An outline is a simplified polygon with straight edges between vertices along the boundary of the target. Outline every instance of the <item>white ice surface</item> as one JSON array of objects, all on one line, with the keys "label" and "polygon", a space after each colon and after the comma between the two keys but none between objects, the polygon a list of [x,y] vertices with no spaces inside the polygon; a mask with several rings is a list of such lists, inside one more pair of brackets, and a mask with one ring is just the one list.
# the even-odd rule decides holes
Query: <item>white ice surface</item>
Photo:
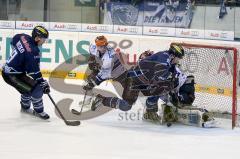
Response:
[{"label": "white ice surface", "polygon": [[[123,115],[123,112],[115,110],[94,119],[82,121],[81,125],[77,127],[66,126],[54,113],[54,108],[47,96],[44,96],[45,109],[51,116],[50,123],[19,113],[20,107],[19,103],[20,97],[17,91],[3,82],[2,78],[0,78],[1,112],[0,117],[0,159],[92,159],[235,159],[239,158],[240,153],[240,128],[233,130],[227,127],[208,129],[179,125],[174,125],[169,128],[165,126],[154,125],[149,123],[143,122],[137,116],[133,120],[129,120],[130,113],[136,113],[142,110],[141,106],[135,105],[132,111],[127,114],[129,118],[122,120],[119,115]],[[57,102],[64,97],[70,97],[75,99],[73,103],[78,103],[83,97],[79,95],[73,95],[65,94],[52,90],[52,95]],[[68,82],[78,83],[80,81],[70,80]],[[104,87],[111,90],[111,86]]]}]

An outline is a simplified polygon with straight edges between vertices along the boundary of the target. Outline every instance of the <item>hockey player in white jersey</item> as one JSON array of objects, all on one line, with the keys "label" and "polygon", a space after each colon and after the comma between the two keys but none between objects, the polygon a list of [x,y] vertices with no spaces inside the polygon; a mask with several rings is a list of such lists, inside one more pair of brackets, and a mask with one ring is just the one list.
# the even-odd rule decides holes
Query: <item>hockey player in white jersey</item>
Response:
[{"label": "hockey player in white jersey", "polygon": [[108,45],[108,42],[105,36],[97,36],[95,40],[95,44],[91,44],[89,48],[90,58],[89,56],[88,63],[89,68],[92,72],[87,78],[87,85],[83,87],[86,90],[90,90],[97,85],[98,85],[104,81],[110,79],[116,79],[126,71],[126,70],[121,61],[118,55],[114,50],[113,48]]},{"label": "hockey player in white jersey", "polygon": [[[126,82],[126,73],[127,67],[125,67],[126,65],[126,60],[123,55],[119,54],[119,51],[115,51],[110,45],[109,47],[107,39],[105,36],[97,36],[95,40],[95,44],[91,44],[89,48],[89,51],[90,55],[88,61],[88,68],[91,70],[89,75],[88,75],[86,80],[87,84],[83,86],[83,89],[86,90],[84,101],[80,102],[79,104],[83,106],[85,105],[89,105],[93,101],[96,96],[93,94],[92,89],[96,86],[100,85],[103,81],[110,79],[120,82],[123,86],[127,85]],[[74,109],[71,111],[75,114],[81,114],[81,111],[79,112]]]}]

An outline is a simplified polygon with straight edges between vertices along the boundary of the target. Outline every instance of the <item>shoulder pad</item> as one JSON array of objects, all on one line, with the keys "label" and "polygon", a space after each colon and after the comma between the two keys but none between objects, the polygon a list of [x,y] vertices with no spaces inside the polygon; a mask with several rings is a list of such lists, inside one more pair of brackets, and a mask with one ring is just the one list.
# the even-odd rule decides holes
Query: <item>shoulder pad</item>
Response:
[{"label": "shoulder pad", "polygon": [[89,53],[96,56],[97,54],[97,46],[93,44],[91,44],[89,48]]},{"label": "shoulder pad", "polygon": [[112,57],[113,57],[117,55],[115,51],[111,46],[108,50],[107,48],[107,52],[111,58]]},{"label": "shoulder pad", "polygon": [[34,48],[34,46],[31,41],[30,38],[30,36],[25,34],[23,34],[20,38],[21,41],[25,48],[27,52],[32,52],[32,48]]},{"label": "shoulder pad", "polygon": [[115,50],[110,46],[108,44],[107,49],[107,50],[112,51],[110,50]]}]

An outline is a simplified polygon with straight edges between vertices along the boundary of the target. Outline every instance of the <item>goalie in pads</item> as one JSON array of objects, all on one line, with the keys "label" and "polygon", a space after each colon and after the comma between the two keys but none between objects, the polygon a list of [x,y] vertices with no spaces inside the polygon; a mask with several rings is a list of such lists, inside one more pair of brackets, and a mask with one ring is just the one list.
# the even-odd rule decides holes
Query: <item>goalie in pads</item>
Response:
[{"label": "goalie in pads", "polygon": [[[145,120],[153,122],[160,122],[158,121],[159,119],[162,124],[167,123],[178,122],[187,125],[195,126],[200,127],[216,127],[216,123],[217,124],[215,120],[212,116],[206,109],[198,108],[196,106],[192,106],[193,101],[194,103],[195,97],[195,90],[194,86],[195,82],[194,80],[194,76],[187,76],[182,73],[179,69],[177,69],[179,73],[178,77],[179,81],[178,87],[173,91],[172,91],[166,96],[155,96],[149,97],[146,101],[146,110],[143,116],[143,120]],[[157,117],[158,107],[157,103],[159,98],[163,100],[164,102],[165,103],[161,105],[162,109],[162,113],[160,117],[161,118],[154,118]]]}]

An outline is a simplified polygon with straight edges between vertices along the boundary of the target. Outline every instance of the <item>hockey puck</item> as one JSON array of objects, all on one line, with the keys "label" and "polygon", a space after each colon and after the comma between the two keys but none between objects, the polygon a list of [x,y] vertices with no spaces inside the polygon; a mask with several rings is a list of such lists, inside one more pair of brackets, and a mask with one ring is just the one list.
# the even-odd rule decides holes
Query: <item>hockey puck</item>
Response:
[{"label": "hockey puck", "polygon": [[167,127],[169,127],[173,125],[171,123],[167,123]]}]

